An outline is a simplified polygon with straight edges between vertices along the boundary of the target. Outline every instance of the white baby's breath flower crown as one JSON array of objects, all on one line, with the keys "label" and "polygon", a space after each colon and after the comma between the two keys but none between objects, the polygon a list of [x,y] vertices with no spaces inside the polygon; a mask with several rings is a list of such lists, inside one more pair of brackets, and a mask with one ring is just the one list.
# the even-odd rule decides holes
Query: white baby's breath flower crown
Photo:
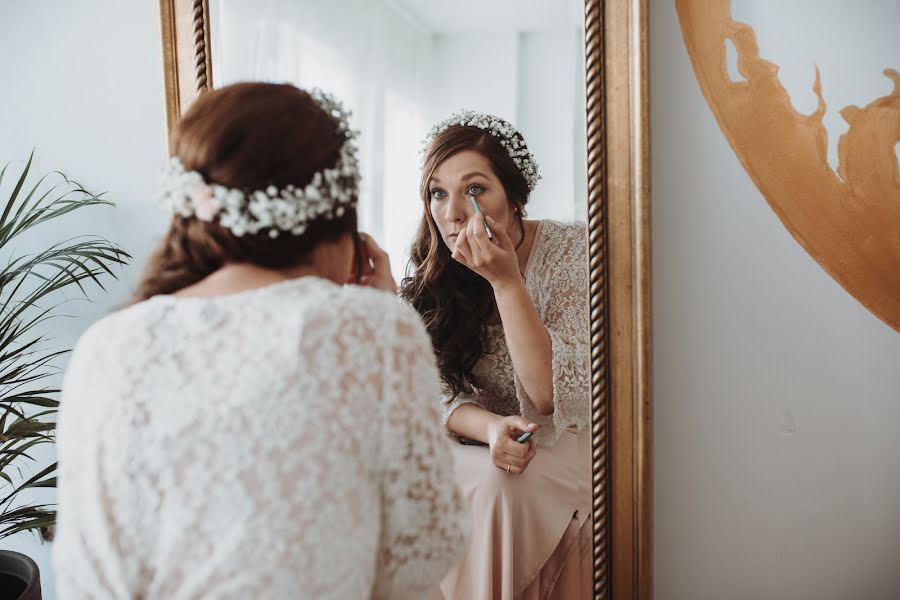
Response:
[{"label": "white baby's breath flower crown", "polygon": [[334,119],[339,133],[344,139],[335,165],[315,173],[310,183],[304,187],[288,185],[283,190],[271,185],[264,190],[241,190],[206,182],[200,173],[186,170],[178,157],[173,157],[166,169],[159,198],[162,205],[174,214],[196,218],[208,222],[216,221],[238,237],[267,230],[270,237],[276,238],[281,231],[300,236],[306,231],[308,223],[319,218],[333,219],[342,217],[348,210],[356,207],[360,178],[355,141],[357,133],[349,127],[350,112],[333,96],[318,89],[313,89],[308,92],[321,108]]},{"label": "white baby's breath flower crown", "polygon": [[533,191],[541,178],[537,161],[528,149],[523,136],[513,125],[501,118],[496,116],[469,110],[463,110],[436,124],[431,130],[423,142],[422,156],[423,160],[428,149],[436,137],[453,126],[463,126],[476,127],[489,133],[500,142],[524,177],[529,187],[529,191]]}]

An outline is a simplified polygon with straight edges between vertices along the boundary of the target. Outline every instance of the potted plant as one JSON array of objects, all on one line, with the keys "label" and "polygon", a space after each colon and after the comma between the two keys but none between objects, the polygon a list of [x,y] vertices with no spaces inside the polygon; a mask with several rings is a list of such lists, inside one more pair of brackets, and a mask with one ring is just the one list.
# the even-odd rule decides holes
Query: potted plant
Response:
[{"label": "potted plant", "polygon": [[[24,500],[28,489],[56,487],[56,462],[33,473],[34,451],[42,445],[53,444],[59,391],[47,382],[59,372],[54,362],[69,351],[50,347],[43,328],[49,319],[60,316],[57,310],[65,300],[62,291],[76,288],[81,297],[89,298],[85,286],[91,282],[104,290],[101,279],[117,276],[110,267],[126,264],[131,257],[118,246],[100,237],[86,236],[39,244],[37,251],[19,254],[13,243],[41,240],[33,234],[44,225],[87,207],[113,205],[57,172],[42,178],[25,190],[33,158],[32,153],[3,204],[0,219],[0,539],[26,531],[37,533],[45,540],[51,539],[56,515],[53,505]],[[32,600],[41,598],[39,571],[33,560],[20,553],[0,549],[0,599]],[[9,168],[8,163],[0,172],[0,187]]]}]

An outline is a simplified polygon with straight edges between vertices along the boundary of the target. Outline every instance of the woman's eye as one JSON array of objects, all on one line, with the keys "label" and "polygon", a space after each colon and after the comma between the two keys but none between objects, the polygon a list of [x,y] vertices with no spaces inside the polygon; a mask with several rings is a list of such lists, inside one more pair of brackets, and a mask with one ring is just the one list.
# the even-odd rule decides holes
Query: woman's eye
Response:
[{"label": "woman's eye", "polygon": [[476,196],[484,192],[486,190],[481,186],[477,185],[473,185],[468,188],[467,193],[472,195],[476,195]]},{"label": "woman's eye", "polygon": [[431,199],[436,200],[442,200],[445,196],[445,191],[439,188],[435,188],[430,191],[430,195]]}]

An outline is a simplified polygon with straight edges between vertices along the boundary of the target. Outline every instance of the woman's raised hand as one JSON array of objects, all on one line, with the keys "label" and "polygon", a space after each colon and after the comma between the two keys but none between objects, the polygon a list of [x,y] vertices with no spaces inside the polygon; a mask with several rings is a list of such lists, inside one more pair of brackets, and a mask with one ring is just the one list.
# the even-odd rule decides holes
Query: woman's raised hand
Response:
[{"label": "woman's raised hand", "polygon": [[370,235],[359,233],[362,244],[363,257],[362,264],[363,271],[358,280],[359,285],[371,287],[397,295],[398,290],[397,285],[391,273],[389,256]]},{"label": "woman's raised hand", "polygon": [[[453,258],[489,281],[494,288],[512,282],[521,282],[521,277],[515,247],[503,227],[497,227],[492,218],[481,213],[476,213],[468,222],[465,228],[459,233],[452,254]],[[484,228],[485,218],[492,231],[493,240],[489,239]]]}]

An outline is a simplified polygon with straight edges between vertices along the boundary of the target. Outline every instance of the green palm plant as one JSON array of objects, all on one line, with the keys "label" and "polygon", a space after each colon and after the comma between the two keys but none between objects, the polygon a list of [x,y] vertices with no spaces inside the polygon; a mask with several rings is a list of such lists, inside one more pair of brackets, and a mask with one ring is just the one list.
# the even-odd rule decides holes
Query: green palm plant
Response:
[{"label": "green palm plant", "polygon": [[[110,267],[129,263],[130,255],[116,245],[100,237],[84,236],[47,244],[37,252],[16,256],[12,244],[23,239],[24,233],[88,207],[114,205],[57,172],[42,177],[27,190],[23,190],[32,165],[33,151],[5,203],[0,221],[0,256],[5,257],[5,266],[0,265],[0,539],[24,531],[39,531],[45,537],[52,531],[56,515],[54,505],[22,502],[23,491],[35,488],[53,488],[56,484],[56,462],[32,474],[25,466],[35,464],[34,452],[40,445],[53,444],[59,390],[48,384],[48,380],[59,374],[54,362],[69,351],[61,349],[48,349],[47,338],[40,330],[48,320],[61,316],[57,311],[66,300],[62,291],[76,287],[84,299],[89,299],[84,283],[92,282],[105,291],[101,279],[117,276]],[[0,170],[0,186],[10,165]],[[54,185],[47,181],[51,175],[59,179]]]}]

